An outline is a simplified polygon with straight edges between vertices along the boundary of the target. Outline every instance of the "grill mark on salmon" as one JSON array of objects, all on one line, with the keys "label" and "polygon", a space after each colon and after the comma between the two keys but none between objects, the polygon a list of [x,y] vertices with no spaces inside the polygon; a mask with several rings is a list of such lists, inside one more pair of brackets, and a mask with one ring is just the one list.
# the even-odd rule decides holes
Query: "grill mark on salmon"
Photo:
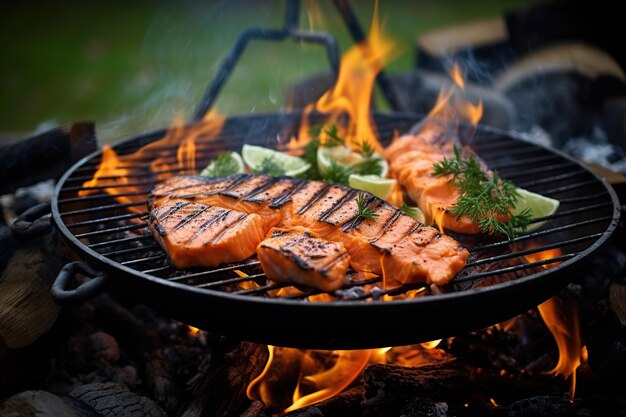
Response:
[{"label": "grill mark on salmon", "polygon": [[224,218],[228,215],[229,211],[224,209],[220,212],[217,213],[214,217],[210,218],[201,225],[198,230],[194,233],[190,239],[191,240],[193,240],[197,238],[208,228],[214,223]]},{"label": "grill mark on salmon", "polygon": [[305,213],[307,211],[330,191],[332,185],[328,184],[324,186],[324,188],[318,193],[313,195],[296,213],[297,215],[301,215]]},{"label": "grill mark on salmon", "polygon": [[324,212],[319,219],[319,221],[323,221],[332,224],[338,224],[336,223],[327,221],[330,217],[341,208],[345,208],[349,200],[353,198],[357,192],[357,190],[350,190],[333,206]]},{"label": "grill mark on salmon", "polygon": [[[149,217],[148,225],[156,239],[164,249],[175,266],[179,268],[187,268],[193,266],[216,266],[223,263],[243,261],[256,253],[256,246],[262,241],[265,236],[261,220],[258,215],[241,213],[231,210],[194,203],[190,203],[175,210],[171,209],[178,204],[167,201],[154,209],[154,215]],[[161,211],[174,212],[167,216],[159,216]]]},{"label": "grill mark on salmon", "polygon": [[[465,266],[468,253],[458,242],[448,236],[442,236],[432,227],[423,225],[401,211],[369,193],[340,185],[282,177],[276,178],[264,175],[236,175],[219,180],[202,177],[185,176],[173,177],[156,186],[149,199],[149,211],[154,210],[161,206],[185,202],[217,207],[240,213],[257,215],[263,237],[273,228],[306,229],[314,237],[344,245],[349,257],[349,263],[356,271],[383,274],[383,281],[387,287],[419,282],[443,285]],[[375,220],[359,218],[356,200],[359,194],[365,194],[368,206],[373,208],[378,216]],[[176,190],[178,181],[183,183],[195,193],[174,192],[169,196],[167,190]],[[228,229],[235,231],[241,226],[235,225]],[[202,183],[206,183],[208,192],[203,190]],[[295,263],[291,270],[298,272]]]}]

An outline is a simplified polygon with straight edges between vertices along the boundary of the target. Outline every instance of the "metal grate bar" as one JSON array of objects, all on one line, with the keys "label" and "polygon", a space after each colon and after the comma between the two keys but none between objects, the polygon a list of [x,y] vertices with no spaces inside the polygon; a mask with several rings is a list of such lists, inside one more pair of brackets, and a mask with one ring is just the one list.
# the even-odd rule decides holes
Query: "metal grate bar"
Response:
[{"label": "metal grate bar", "polygon": [[153,239],[153,236],[149,235],[144,236],[124,238],[108,241],[96,243],[87,246],[92,249],[98,248],[111,246],[119,244],[123,244]]},{"label": "metal grate bar", "polygon": [[150,246],[140,247],[125,249],[118,250],[105,253],[102,254],[102,255],[110,258],[111,257],[122,255],[135,253],[151,249],[158,248],[158,244],[155,243],[154,245]]},{"label": "metal grate bar", "polygon": [[123,188],[145,186],[152,186],[160,182],[162,180],[148,180],[150,181],[138,182],[131,182],[124,184],[115,184],[96,186],[82,187],[84,186],[77,186],[63,187],[62,192],[84,191],[95,190],[101,190],[113,188]]},{"label": "metal grate bar", "polygon": [[[281,297],[283,299],[301,299],[316,295],[323,294],[324,292],[320,290],[316,289],[310,289],[303,292],[299,294],[292,294]],[[383,279],[380,277],[375,277],[370,279],[365,280],[351,283],[342,288],[343,291],[348,290],[355,287],[362,287],[366,285],[373,284],[380,282]],[[339,298],[343,298],[338,296],[337,296],[335,291],[333,294]],[[355,299],[354,297],[351,297],[350,300]]]},{"label": "metal grate bar", "polygon": [[[287,287],[294,286],[290,283],[284,283],[280,282],[282,283],[277,283],[269,284],[255,288],[241,290],[234,292],[234,294],[243,295],[256,295],[268,292],[268,291],[281,289]],[[260,277],[264,276],[264,274],[259,274]]]},{"label": "metal grate bar", "polygon": [[92,225],[97,225],[110,222],[122,220],[127,220],[135,218],[140,218],[148,215],[148,212],[144,212],[140,213],[136,213],[113,216],[97,219],[85,221],[74,223],[66,223],[66,226],[71,229],[71,228],[75,228]]},{"label": "metal grate bar", "polygon": [[562,192],[571,191],[576,189],[585,187],[591,185],[597,185],[597,180],[591,178],[590,180],[572,184],[562,186],[542,191],[543,194],[550,195],[557,194]]},{"label": "metal grate bar", "polygon": [[583,175],[588,175],[587,171],[581,170],[577,171],[543,178],[531,181],[525,182],[521,182],[517,185],[522,188],[529,187],[539,185],[552,183],[572,178]]},{"label": "metal grate bar", "polygon": [[554,214],[550,216],[543,217],[534,219],[537,221],[549,220],[551,219],[568,216],[574,214],[593,210],[601,208],[612,207],[611,202],[603,202],[605,203],[600,203],[583,207],[567,210],[562,211],[558,211]]},{"label": "metal grate bar", "polygon": [[550,244],[547,244],[543,246],[534,248],[530,248],[488,258],[483,258],[466,264],[465,268],[469,268],[488,263],[500,261],[514,258],[544,251],[551,249],[564,247],[570,245],[598,238],[603,235],[601,233],[592,234],[584,236]]},{"label": "metal grate bar", "polygon": [[234,265],[217,269],[195,273],[192,273],[176,277],[170,278],[168,279],[174,282],[192,278],[205,278],[213,275],[238,269],[243,269],[252,266],[256,266],[260,265],[260,261],[254,261],[247,263],[238,265]]},{"label": "metal grate bar", "polygon": [[119,204],[114,204],[101,206],[69,211],[61,213],[60,212],[61,216],[82,215],[80,214],[94,213],[116,209],[124,208],[141,206],[146,204],[145,200],[144,202],[140,202]]},{"label": "metal grate bar", "polygon": [[555,233],[569,230],[611,220],[611,215],[583,221],[540,231],[538,231],[525,235],[514,238],[515,239],[501,241],[483,245],[470,249],[470,252],[474,253],[485,250],[497,248],[497,247],[509,245],[513,243],[520,242]]},{"label": "metal grate bar", "polygon": [[486,271],[478,273],[465,277],[452,280],[451,283],[458,283],[472,281],[494,275],[504,274],[546,265],[558,262],[562,262],[572,258],[578,255],[578,253],[572,253],[530,263],[492,270],[493,271]]},{"label": "metal grate bar", "polygon": [[167,255],[163,254],[152,256],[126,261],[121,262],[121,264],[126,266],[139,264],[145,262],[159,261],[167,258]]},{"label": "metal grate bar", "polygon": [[530,168],[526,170],[516,170],[514,173],[507,175],[506,179],[511,180],[518,178],[522,178],[531,175],[541,174],[549,172],[556,171],[568,168],[574,168],[578,169],[575,164],[570,162],[555,164],[539,168]]},{"label": "metal grate bar", "polygon": [[148,274],[153,274],[158,272],[162,272],[174,269],[171,265],[166,265],[166,266],[155,268],[153,268],[146,270],[140,272]]},{"label": "metal grate bar", "polygon": [[[230,285],[239,283],[253,280],[257,278],[261,278],[265,276],[265,274],[254,274],[256,275],[251,275],[243,277],[239,277],[227,279],[201,284],[195,287],[202,288],[210,288],[217,287],[225,285]],[[234,292],[237,293],[239,292]]]},{"label": "metal grate bar", "polygon": [[599,196],[604,196],[608,194],[609,193],[605,191],[596,194],[579,196],[576,197],[564,198],[559,199],[560,204],[562,205],[566,204],[570,204],[589,201],[592,200],[597,200]]},{"label": "metal grate bar", "polygon": [[103,194],[98,194],[81,197],[66,198],[58,200],[58,204],[63,204],[79,202],[91,201],[95,201],[103,199],[113,199],[117,197],[128,197],[132,196],[145,195],[146,192],[141,191],[139,192],[120,193],[112,194],[107,193]]},{"label": "metal grate bar", "polygon": [[111,233],[115,233],[146,228],[148,226],[144,224],[138,224],[134,225],[124,226],[114,228],[106,229],[90,232],[74,235],[80,239],[89,237],[106,235]]},{"label": "metal grate bar", "polygon": [[545,155],[545,156],[514,161],[503,161],[498,163],[494,162],[488,164],[490,169],[494,170],[503,171],[510,169],[522,167],[536,163],[542,163],[548,161],[554,160],[558,160],[557,156],[551,155]]}]

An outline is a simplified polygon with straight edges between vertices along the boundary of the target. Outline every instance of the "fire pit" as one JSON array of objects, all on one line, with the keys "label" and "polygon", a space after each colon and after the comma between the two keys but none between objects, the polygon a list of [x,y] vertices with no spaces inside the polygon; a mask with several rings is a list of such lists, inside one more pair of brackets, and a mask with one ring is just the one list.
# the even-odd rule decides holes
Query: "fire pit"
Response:
[{"label": "fire pit", "polygon": [[[299,285],[269,281],[256,257],[215,267],[176,268],[150,232],[146,223],[148,192],[173,175],[196,173],[225,150],[239,151],[244,144],[299,151],[301,131],[318,122],[346,120],[335,115],[327,96],[316,103],[319,108],[221,118],[209,110],[247,41],[260,38],[308,40],[326,45],[332,68],[338,64],[332,38],[298,31],[296,2],[289,2],[285,28],[273,31],[248,31],[239,39],[199,107],[194,121],[126,139],[85,156],[57,180],[50,205],[37,206],[23,214],[13,225],[14,234],[31,239],[30,247],[37,257],[59,263],[56,247],[72,250],[52,287],[53,298],[64,307],[54,327],[40,340],[20,350],[15,338],[0,342],[0,370],[16,380],[13,388],[3,382],[1,414],[77,415],[81,414],[219,416],[466,415],[520,416],[533,415],[613,415],[623,410],[624,333],[615,316],[626,322],[624,286],[619,277],[623,272],[625,255],[613,241],[619,238],[620,206],[617,193],[606,180],[566,153],[531,142],[516,132],[457,120],[442,122],[453,127],[455,141],[470,146],[483,163],[519,187],[557,199],[561,205],[553,215],[535,219],[543,224],[537,230],[510,238],[449,232],[471,251],[466,267],[444,286],[414,284],[385,288],[379,275],[349,280],[344,289],[328,292]],[[373,113],[367,101],[365,119],[355,109],[349,122],[370,125],[382,148],[434,117],[397,111]],[[337,2],[356,39],[360,30],[345,2]],[[394,109],[398,104],[385,74],[377,79]],[[17,271],[28,257],[8,265],[7,270]],[[339,70],[334,92],[345,87]],[[379,65],[366,74],[373,85]],[[48,213],[55,230],[49,234]]]}]

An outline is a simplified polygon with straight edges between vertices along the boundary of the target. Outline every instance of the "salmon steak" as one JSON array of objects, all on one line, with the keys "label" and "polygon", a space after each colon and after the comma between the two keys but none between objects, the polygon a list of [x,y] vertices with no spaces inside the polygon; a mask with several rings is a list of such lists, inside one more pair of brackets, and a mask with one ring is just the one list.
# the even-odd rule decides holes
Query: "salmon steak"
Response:
[{"label": "salmon steak", "polygon": [[[390,288],[413,283],[445,285],[466,265],[468,251],[452,238],[442,234],[435,228],[423,224],[372,194],[342,185],[287,177],[273,177],[261,174],[238,174],[220,178],[185,175],[172,177],[157,185],[150,194],[148,201],[150,227],[158,241],[169,245],[168,254],[176,267],[184,268],[193,260],[199,266],[213,266],[220,253],[207,255],[215,250],[208,238],[198,241],[193,228],[200,228],[210,220],[193,219],[178,227],[186,219],[166,220],[167,228],[163,223],[162,213],[178,204],[187,204],[228,210],[250,216],[249,220],[232,221],[225,236],[230,239],[221,243],[220,250],[231,257],[249,252],[249,245],[262,243],[266,235],[271,241],[265,246],[261,245],[258,251],[265,260],[265,270],[295,276],[303,269],[295,260],[296,254],[321,275],[309,274],[323,280],[321,265],[312,262],[311,254],[299,242],[292,253],[276,251],[279,245],[289,245],[289,239],[298,239],[291,235],[267,235],[272,228],[307,231],[311,238],[341,244],[347,253],[349,265],[356,271],[376,274],[382,277],[384,288]],[[360,215],[359,198],[371,215],[366,218]],[[166,239],[168,233],[184,234],[190,239]],[[330,252],[342,247],[324,244],[323,249]],[[203,242],[209,242],[205,248],[206,259],[195,252],[202,252]],[[236,250],[232,248],[224,249],[229,245],[240,246]],[[240,228],[246,229],[238,234],[235,230]],[[193,212],[180,215],[193,216]],[[229,262],[225,256],[222,262]]]},{"label": "salmon steak", "polygon": [[327,292],[335,291],[344,285],[344,279],[349,268],[349,256],[342,242],[332,242],[315,236],[304,228],[291,229],[272,228],[267,238],[260,243],[257,248],[258,258],[264,271],[269,279],[282,282],[293,282],[320,289]]},{"label": "salmon steak", "polygon": [[461,233],[474,234],[479,233],[480,229],[477,224],[466,217],[457,218],[449,212],[459,199],[461,193],[459,188],[450,184],[451,175],[443,175],[433,176],[433,165],[454,156],[454,146],[447,133],[444,126],[433,123],[426,128],[414,134],[406,134],[395,139],[384,151],[384,155],[389,164],[390,176],[397,179],[410,199],[414,201],[425,214],[426,223],[432,225],[436,224],[444,228]]}]

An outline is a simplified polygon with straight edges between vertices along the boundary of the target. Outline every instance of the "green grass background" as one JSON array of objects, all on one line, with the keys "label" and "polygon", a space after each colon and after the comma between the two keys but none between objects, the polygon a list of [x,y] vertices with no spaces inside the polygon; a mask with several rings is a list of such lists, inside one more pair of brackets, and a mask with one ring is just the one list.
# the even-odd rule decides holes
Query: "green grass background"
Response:
[{"label": "green grass background", "polygon": [[[237,0],[205,1],[126,1],[88,2],[71,0],[62,2],[17,2],[3,8],[0,18],[3,47],[0,56],[0,130],[4,137],[30,133],[44,126],[68,124],[78,120],[94,120],[101,141],[110,143],[140,132],[167,126],[178,115],[190,120],[194,108],[212,79],[218,65],[240,32],[252,26],[279,27],[282,23],[286,0],[249,1]],[[215,107],[227,115],[278,110],[284,106],[284,88],[298,80],[327,69],[327,60],[322,47],[302,46],[290,41],[282,43],[255,42],[250,45],[219,98]],[[396,41],[401,51],[400,57],[388,66],[387,71],[406,71],[415,65],[415,39],[425,31],[481,18],[494,16],[538,2],[527,0],[477,0],[401,1],[381,0],[380,10],[385,32]],[[323,17],[323,26],[315,29],[328,31],[336,37],[343,51],[353,44],[330,0],[319,0],[314,5]],[[351,0],[365,30],[369,26],[374,0]],[[302,0],[301,26],[309,27],[307,12],[314,0]]]}]

